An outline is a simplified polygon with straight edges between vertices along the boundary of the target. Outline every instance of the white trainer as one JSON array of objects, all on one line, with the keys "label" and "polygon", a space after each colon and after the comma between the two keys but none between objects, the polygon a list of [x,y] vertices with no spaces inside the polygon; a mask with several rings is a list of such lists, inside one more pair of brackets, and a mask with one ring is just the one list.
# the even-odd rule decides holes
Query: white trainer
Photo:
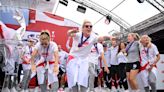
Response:
[{"label": "white trainer", "polygon": [[14,87],[9,90],[12,92],[18,92],[15,87]]},{"label": "white trainer", "polygon": [[127,90],[123,91],[125,92],[129,92],[128,88]]},{"label": "white trainer", "polygon": [[39,87],[35,87],[34,92],[39,92]]},{"label": "white trainer", "polygon": [[3,88],[2,92],[10,92],[9,88],[7,87],[5,88]]},{"label": "white trainer", "polygon": [[25,90],[21,90],[20,92],[25,92]]}]

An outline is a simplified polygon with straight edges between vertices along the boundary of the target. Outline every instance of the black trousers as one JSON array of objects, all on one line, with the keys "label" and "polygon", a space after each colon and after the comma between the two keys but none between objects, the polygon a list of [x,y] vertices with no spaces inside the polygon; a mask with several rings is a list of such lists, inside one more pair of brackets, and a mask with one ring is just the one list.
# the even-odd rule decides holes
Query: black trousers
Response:
[{"label": "black trousers", "polygon": [[20,83],[21,76],[21,72],[23,69],[22,64],[20,64],[18,70],[18,83]]},{"label": "black trousers", "polygon": [[[105,72],[105,69],[103,67],[104,77],[103,75],[105,83],[108,88],[111,89],[111,85],[112,86],[110,82],[111,82],[111,73],[109,73]],[[109,70],[111,70],[111,67],[108,67]]]},{"label": "black trousers", "polygon": [[110,74],[111,72],[111,79],[112,79],[110,83],[111,86],[113,82],[116,89],[118,88],[119,72],[119,65],[111,65]]},{"label": "black trousers", "polygon": [[126,63],[120,63],[119,66],[118,70],[119,68],[119,79],[120,77],[119,82],[120,88],[122,88],[122,85],[126,91],[128,89],[128,85],[126,75]]}]

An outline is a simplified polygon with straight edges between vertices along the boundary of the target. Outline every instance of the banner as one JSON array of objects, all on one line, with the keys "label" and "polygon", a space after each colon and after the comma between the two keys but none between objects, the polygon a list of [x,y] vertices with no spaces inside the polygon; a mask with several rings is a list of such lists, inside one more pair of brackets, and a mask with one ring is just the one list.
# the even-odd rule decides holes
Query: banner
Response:
[{"label": "banner", "polygon": [[162,90],[164,90],[164,54],[160,54],[160,60],[157,64],[158,73],[157,82],[157,89]]},{"label": "banner", "polygon": [[[39,35],[39,33],[43,30],[48,30],[50,31],[51,39],[52,40],[56,42],[56,43],[61,45],[64,50],[67,51],[66,46],[67,36],[67,32],[68,30],[80,27],[80,25],[72,21],[56,15],[48,13],[36,11],[37,10],[25,9],[20,9],[24,16],[27,16],[25,17],[26,25],[26,32],[23,38],[24,41],[28,39],[29,36],[31,36],[35,37],[36,41],[38,41]],[[2,34],[3,33],[7,31],[10,39],[10,35],[12,35],[20,26],[14,20],[12,16],[13,16],[13,13],[10,13],[6,11],[3,12],[0,12],[0,15],[4,15],[2,16],[0,16],[1,21],[4,22],[1,24],[5,24],[6,27],[6,29],[10,29],[14,31],[12,32],[8,32],[10,30],[6,30],[4,29],[5,27],[2,27]],[[2,25],[0,24],[2,26],[4,25]]]}]

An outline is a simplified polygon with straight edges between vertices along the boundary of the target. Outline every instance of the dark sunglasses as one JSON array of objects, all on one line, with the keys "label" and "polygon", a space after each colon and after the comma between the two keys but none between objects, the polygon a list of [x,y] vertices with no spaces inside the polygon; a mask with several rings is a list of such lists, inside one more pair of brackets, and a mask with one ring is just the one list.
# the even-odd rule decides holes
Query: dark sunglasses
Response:
[{"label": "dark sunglasses", "polygon": [[43,46],[47,46],[49,44],[46,43],[42,44],[44,43],[40,44]]},{"label": "dark sunglasses", "polygon": [[92,25],[85,25],[86,28],[92,28]]},{"label": "dark sunglasses", "polygon": [[46,35],[51,36],[46,32],[42,32],[41,35],[46,34]]},{"label": "dark sunglasses", "polygon": [[30,42],[35,42],[33,41],[27,41]]}]

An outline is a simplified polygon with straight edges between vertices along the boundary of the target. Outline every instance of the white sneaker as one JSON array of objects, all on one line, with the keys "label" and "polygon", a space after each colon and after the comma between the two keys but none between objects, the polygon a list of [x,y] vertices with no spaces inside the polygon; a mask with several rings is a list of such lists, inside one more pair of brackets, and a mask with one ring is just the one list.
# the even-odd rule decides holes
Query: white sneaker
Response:
[{"label": "white sneaker", "polygon": [[98,86],[99,91],[97,92],[102,92],[102,87],[100,86]]},{"label": "white sneaker", "polygon": [[21,90],[20,92],[25,92],[25,90]]},{"label": "white sneaker", "polygon": [[10,92],[9,88],[7,87],[5,88],[3,88],[2,92]]},{"label": "white sneaker", "polygon": [[91,92],[96,92],[94,91],[88,91]]},{"label": "white sneaker", "polygon": [[12,92],[16,92],[18,91],[14,88],[16,87],[14,87],[9,90]]},{"label": "white sneaker", "polygon": [[87,92],[97,92],[94,90],[87,90]]},{"label": "white sneaker", "polygon": [[29,92],[29,90],[27,89],[23,92]]},{"label": "white sneaker", "polygon": [[129,92],[128,88],[127,90],[123,91],[125,92]]},{"label": "white sneaker", "polygon": [[63,88],[59,88],[57,92],[64,92],[64,89]]},{"label": "white sneaker", "polygon": [[122,88],[118,89],[119,92],[124,92],[126,91]]},{"label": "white sneaker", "polygon": [[34,92],[34,90],[36,89],[32,88],[27,89],[30,91],[28,92]]},{"label": "white sneaker", "polygon": [[50,90],[51,89],[49,85],[47,85],[47,90]]},{"label": "white sneaker", "polygon": [[103,84],[104,88],[108,87],[107,86],[106,83]]},{"label": "white sneaker", "polygon": [[106,90],[107,92],[111,92],[112,91],[108,88],[106,88]]},{"label": "white sneaker", "polygon": [[21,89],[19,85],[16,87],[16,90],[20,91]]},{"label": "white sneaker", "polygon": [[134,91],[136,92],[140,92],[139,88],[138,90]]},{"label": "white sneaker", "polygon": [[39,92],[39,88],[37,87],[35,87],[34,92]]}]

